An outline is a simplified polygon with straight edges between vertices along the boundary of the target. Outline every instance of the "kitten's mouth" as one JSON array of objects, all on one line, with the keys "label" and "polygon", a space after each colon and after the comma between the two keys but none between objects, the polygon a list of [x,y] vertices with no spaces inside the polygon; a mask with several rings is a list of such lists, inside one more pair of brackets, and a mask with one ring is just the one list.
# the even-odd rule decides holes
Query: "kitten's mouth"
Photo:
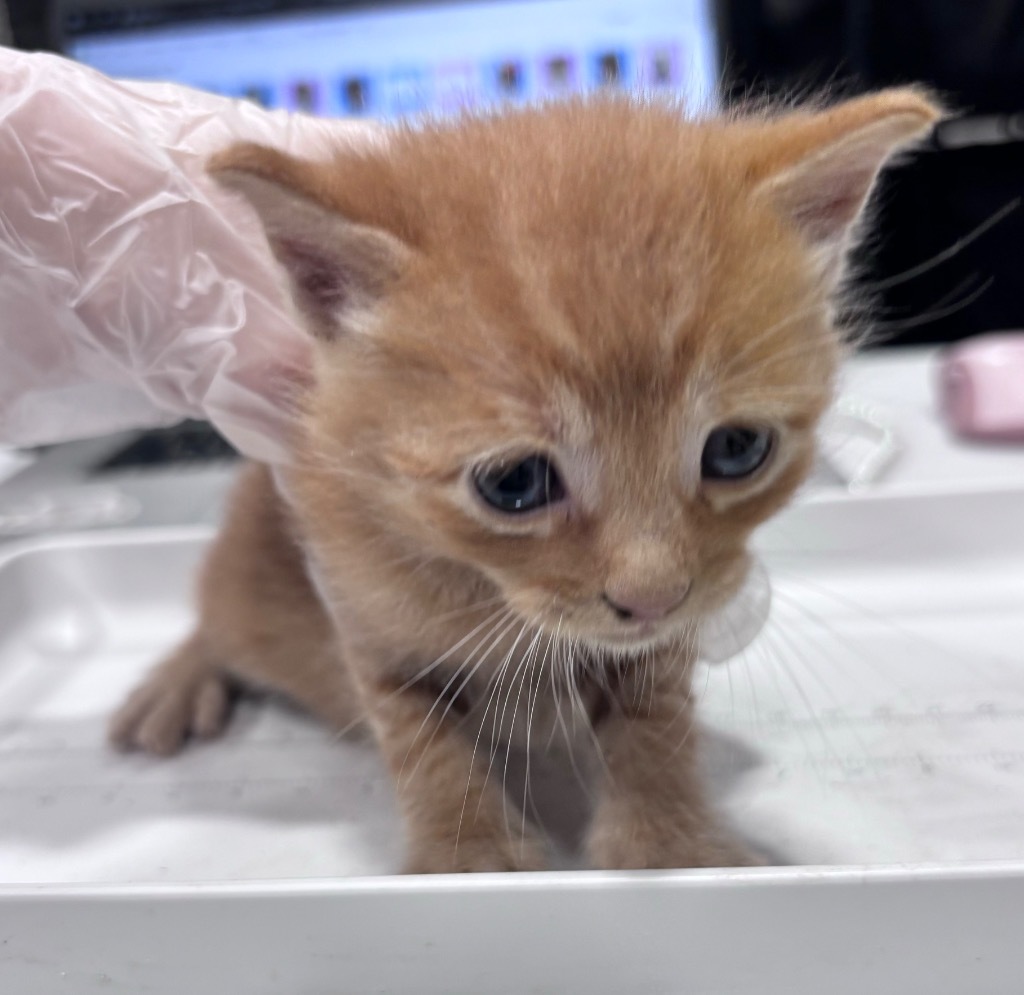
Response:
[{"label": "kitten's mouth", "polygon": [[637,620],[622,624],[620,628],[595,634],[585,640],[597,649],[611,650],[617,652],[641,652],[670,642],[680,631],[679,626],[663,622],[647,620]]},{"label": "kitten's mouth", "polygon": [[604,638],[609,638],[613,642],[624,642],[647,641],[657,635],[664,627],[656,622],[640,620],[624,624],[623,629],[614,633],[610,633]]}]

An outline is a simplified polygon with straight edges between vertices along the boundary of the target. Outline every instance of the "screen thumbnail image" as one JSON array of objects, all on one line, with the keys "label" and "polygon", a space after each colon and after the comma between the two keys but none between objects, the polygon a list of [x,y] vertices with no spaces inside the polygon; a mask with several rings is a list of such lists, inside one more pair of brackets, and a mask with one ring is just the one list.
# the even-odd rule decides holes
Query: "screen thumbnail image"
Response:
[{"label": "screen thumbnail image", "polygon": [[376,112],[374,97],[375,88],[370,78],[366,74],[343,77],[339,85],[339,102],[343,112],[351,116],[362,116],[372,114]]},{"label": "screen thumbnail image", "polygon": [[593,73],[593,81],[596,85],[604,87],[617,87],[627,83],[627,57],[625,52],[619,49],[600,50],[594,54],[592,63]]},{"label": "screen thumbnail image", "polygon": [[540,73],[542,88],[546,92],[554,94],[568,92],[574,90],[578,85],[575,59],[571,55],[559,53],[545,57],[541,60]]},{"label": "screen thumbnail image", "polygon": [[291,109],[305,113],[316,114],[321,111],[321,95],[319,83],[312,80],[297,80],[290,84],[288,88],[289,99],[288,104]]}]

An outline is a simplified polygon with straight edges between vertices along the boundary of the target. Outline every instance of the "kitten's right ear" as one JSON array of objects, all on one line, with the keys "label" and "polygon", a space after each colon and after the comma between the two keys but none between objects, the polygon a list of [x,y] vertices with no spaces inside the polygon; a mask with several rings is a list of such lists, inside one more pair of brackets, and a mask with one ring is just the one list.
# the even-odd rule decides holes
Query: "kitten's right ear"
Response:
[{"label": "kitten's right ear", "polygon": [[357,326],[359,317],[375,306],[398,277],[412,252],[403,242],[386,231],[350,221],[331,206],[322,166],[296,158],[269,147],[243,142],[211,158],[207,171],[222,185],[243,195],[257,212],[272,251],[290,277],[293,297],[316,339],[334,341]]}]

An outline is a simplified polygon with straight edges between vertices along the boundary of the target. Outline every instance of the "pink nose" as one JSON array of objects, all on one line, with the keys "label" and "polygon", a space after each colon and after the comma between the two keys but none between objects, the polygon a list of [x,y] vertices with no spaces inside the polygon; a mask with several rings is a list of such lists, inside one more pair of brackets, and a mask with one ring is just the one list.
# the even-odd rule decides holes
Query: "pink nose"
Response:
[{"label": "pink nose", "polygon": [[651,621],[662,619],[681,606],[689,590],[689,583],[682,587],[660,592],[633,592],[611,588],[605,591],[604,599],[618,617],[624,620]]}]

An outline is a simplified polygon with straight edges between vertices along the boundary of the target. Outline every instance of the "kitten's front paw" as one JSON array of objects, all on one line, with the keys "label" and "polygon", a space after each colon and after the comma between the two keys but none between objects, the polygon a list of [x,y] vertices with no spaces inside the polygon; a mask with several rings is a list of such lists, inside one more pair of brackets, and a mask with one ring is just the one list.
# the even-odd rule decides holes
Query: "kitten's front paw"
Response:
[{"label": "kitten's front paw", "polygon": [[178,752],[189,737],[204,739],[216,738],[224,729],[230,716],[234,695],[226,676],[197,661],[190,646],[186,644],[174,657],[154,670],[129,696],[111,719],[108,731],[109,742],[121,750],[138,750],[159,756],[169,756]]},{"label": "kitten's front paw", "polygon": [[405,865],[405,873],[418,874],[531,871],[544,870],[548,865],[546,850],[541,841],[528,834],[524,839],[479,838],[459,841],[457,848],[454,841],[420,844],[413,848]]},{"label": "kitten's front paw", "polygon": [[713,827],[694,832],[681,831],[676,822],[659,823],[641,820],[623,820],[613,824],[607,823],[595,828],[587,844],[588,853],[594,867],[604,869],[728,868],[733,867],[762,866],[766,861],[723,831]]}]

